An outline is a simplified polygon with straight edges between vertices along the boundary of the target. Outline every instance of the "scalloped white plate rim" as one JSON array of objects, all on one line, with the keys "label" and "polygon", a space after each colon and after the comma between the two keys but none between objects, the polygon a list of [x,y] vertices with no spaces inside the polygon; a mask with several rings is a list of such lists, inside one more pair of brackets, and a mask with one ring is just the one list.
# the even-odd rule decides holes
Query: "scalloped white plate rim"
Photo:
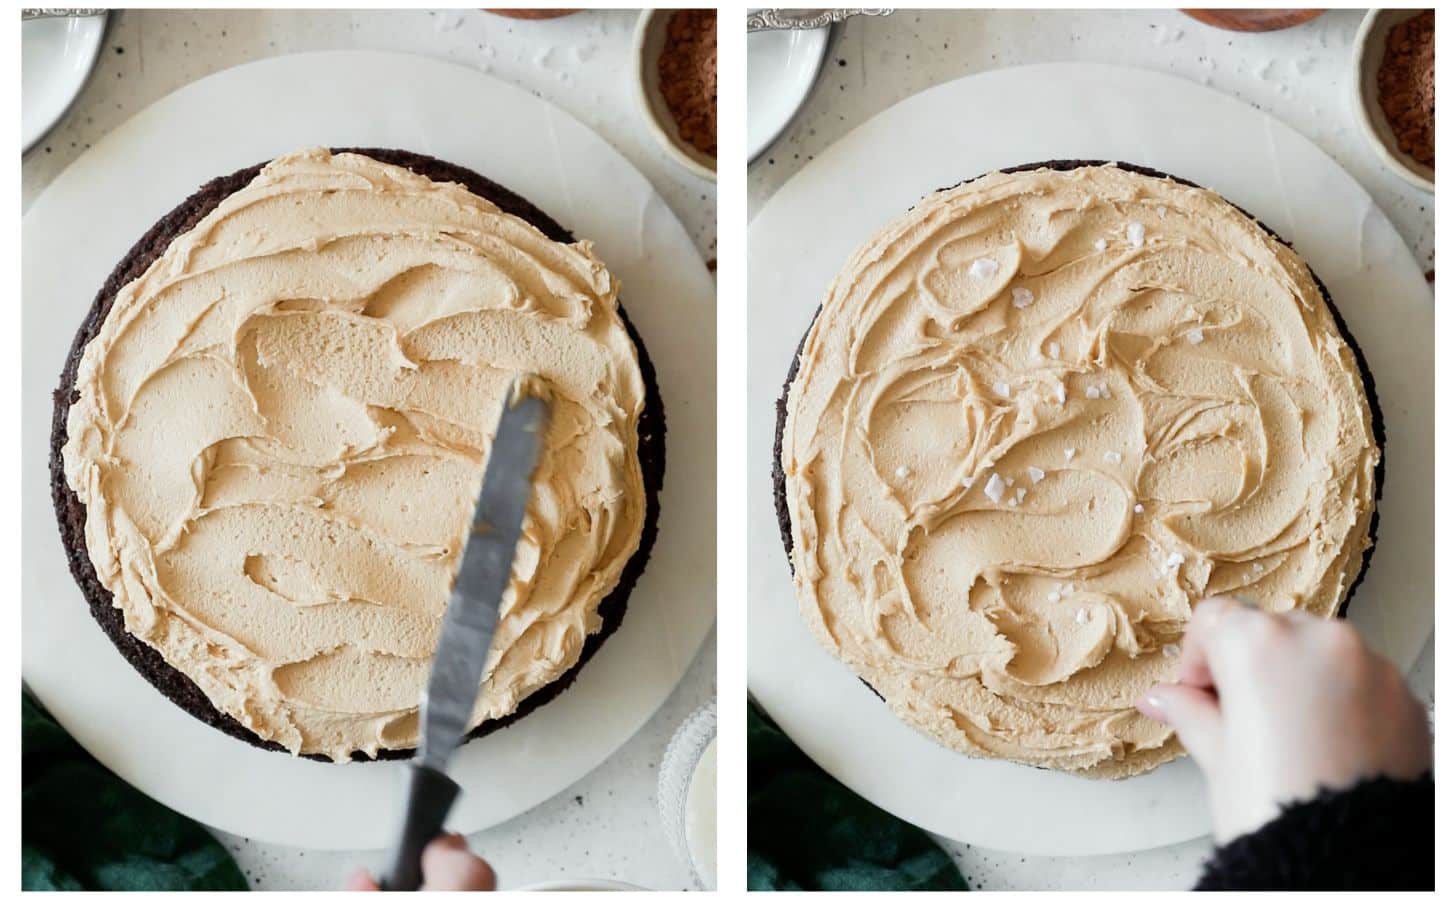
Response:
[{"label": "scalloped white plate rim", "polygon": [[943,83],[896,103],[819,154],[770,199],[749,228],[749,317],[750,337],[749,685],[766,712],[826,771],[877,805],[929,831],[986,848],[1040,855],[1087,855],[1142,850],[1191,840],[1210,831],[1200,775],[1186,758],[1124,782],[1092,781],[1057,772],[960,756],[910,728],[815,642],[799,619],[768,486],[775,406],[794,351],[832,277],[857,245],[929,192],[997,168],[1048,159],[1109,159],[1141,163],[1219,191],[1291,240],[1326,283],[1372,368],[1387,428],[1385,481],[1377,548],[1349,615],[1374,645],[1407,667],[1417,658],[1434,621],[1433,474],[1433,306],[1431,292],[1408,248],[1363,188],[1316,145],[1274,118],[1223,94],[1162,73],[1113,65],[1056,63],[995,70]]}]

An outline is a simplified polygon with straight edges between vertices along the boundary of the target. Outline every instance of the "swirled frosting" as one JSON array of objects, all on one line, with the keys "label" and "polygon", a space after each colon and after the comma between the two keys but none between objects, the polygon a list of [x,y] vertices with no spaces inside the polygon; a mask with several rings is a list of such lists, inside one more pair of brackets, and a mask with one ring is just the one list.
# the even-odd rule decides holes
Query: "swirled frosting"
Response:
[{"label": "swirled frosting", "polygon": [[1137,713],[1133,703],[1150,685],[1175,678],[1177,646],[1193,605],[1213,594],[1237,594],[1265,608],[1334,616],[1361,566],[1371,520],[1377,448],[1359,369],[1305,263],[1214,192],[1106,166],[991,175],[932,195],[863,244],[834,281],[804,344],[789,395],[782,450],[799,606],[815,636],[875,689],[906,722],[960,752],[1107,778],[1149,770],[1183,752],[1168,728]]},{"label": "swirled frosting", "polygon": [[548,434],[471,725],[502,716],[576,664],[586,637],[602,627],[596,609],[639,544],[646,504],[635,429],[645,398],[636,352],[617,310],[618,284],[586,242],[562,245],[459,185],[440,183],[364,156],[313,150],[278,158],[169,247],[139,278],[123,287],[80,361],[63,456],[67,482],[86,506],[86,547],[99,579],[124,614],[125,627],[198,685],[215,705],[258,735],[296,752],[338,759],[416,745],[418,706],[503,399],[516,374],[526,372],[553,403]]}]

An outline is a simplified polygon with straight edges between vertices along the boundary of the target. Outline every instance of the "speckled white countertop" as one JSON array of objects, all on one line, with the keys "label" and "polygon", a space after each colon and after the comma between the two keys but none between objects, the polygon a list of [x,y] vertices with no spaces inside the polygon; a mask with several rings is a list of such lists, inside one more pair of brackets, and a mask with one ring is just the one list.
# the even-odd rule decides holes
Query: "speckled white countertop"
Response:
[{"label": "speckled white countertop", "polygon": [[[1347,66],[1361,11],[1333,11],[1303,27],[1260,35],[1242,35],[1211,29],[1175,11],[901,11],[886,18],[850,20],[835,33],[820,80],[792,126],[751,166],[748,179],[750,220],[782,185],[809,160],[858,125],[901,100],[935,84],[989,69],[1044,62],[1086,61],[1141,66],[1205,84],[1265,110],[1302,132],[1350,172],[1371,194],[1427,270],[1433,266],[1434,208],[1431,199],[1384,169],[1353,122],[1348,101]],[[1142,853],[1072,858],[1036,857],[1004,853],[943,840],[973,888],[989,890],[1054,889],[1174,889],[1190,887],[1212,843],[1205,839]],[[1433,646],[1429,642],[1410,679],[1423,701],[1433,703]]]},{"label": "speckled white countertop", "polygon": [[[68,117],[22,161],[23,209],[82,151],[151,102],[209,73],[263,57],[305,51],[357,48],[415,52],[467,65],[521,86],[563,108],[603,136],[648,178],[689,232],[706,261],[716,256],[716,196],[713,186],[681,170],[663,154],[638,117],[630,68],[635,11],[590,11],[549,21],[517,21],[478,11],[239,11],[152,10],[113,12],[100,63]],[[656,889],[686,889],[693,885],[688,870],[677,861],[656,811],[657,768],[672,732],[693,710],[715,697],[716,637],[712,634],[672,696],[641,731],[599,768],[556,797],[510,822],[470,837],[471,844],[496,867],[505,888],[561,878],[602,878],[626,881]],[[218,834],[258,889],[321,889],[339,886],[347,872],[358,866],[382,867],[383,855],[309,852]]]}]

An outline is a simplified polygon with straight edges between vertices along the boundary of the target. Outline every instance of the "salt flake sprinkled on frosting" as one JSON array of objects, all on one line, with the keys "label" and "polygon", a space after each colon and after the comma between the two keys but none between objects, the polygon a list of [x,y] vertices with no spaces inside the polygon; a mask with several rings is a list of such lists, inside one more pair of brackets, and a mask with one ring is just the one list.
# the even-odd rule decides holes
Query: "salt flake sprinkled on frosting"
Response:
[{"label": "salt flake sprinkled on frosting", "polygon": [[1030,290],[1022,287],[1016,287],[1012,289],[1012,305],[1019,310],[1030,305],[1034,302],[1034,295]]},{"label": "salt flake sprinkled on frosting", "polygon": [[1160,206],[1156,208],[1157,215],[1161,218],[1166,218],[1168,213],[1167,207]]},{"label": "salt flake sprinkled on frosting", "polygon": [[1018,502],[1024,501],[1027,491],[1026,487],[1017,488],[1015,499]]},{"label": "salt flake sprinkled on frosting", "polygon": [[1061,405],[1065,403],[1067,395],[1065,384],[1058,380],[1053,390],[1054,399],[1057,404]]},{"label": "salt flake sprinkled on frosting", "polygon": [[1086,387],[1085,392],[1085,396],[1089,399],[1098,399],[1101,397],[1101,393],[1098,387],[1094,385]]},{"label": "salt flake sprinkled on frosting", "polygon": [[1075,621],[1079,624],[1086,624],[1090,622],[1090,613],[1088,609],[1084,607],[1078,609],[1075,615]]},{"label": "salt flake sprinkled on frosting", "polygon": [[1122,454],[1117,451],[1107,451],[1104,455],[1104,459],[1109,463],[1114,463],[1112,464],[1120,463],[1122,459]]},{"label": "salt flake sprinkled on frosting", "polygon": [[994,393],[1003,398],[1009,398],[1011,395],[1011,389],[1008,383],[999,381],[994,383],[992,388]]},{"label": "salt flake sprinkled on frosting", "polygon": [[1075,456],[1077,452],[1076,448],[1069,447],[1064,449],[1064,455],[1067,461],[1071,461]]},{"label": "salt flake sprinkled on frosting", "polygon": [[1107,241],[1103,238],[1099,238],[1094,243],[1094,248],[1101,253],[1107,249]]},{"label": "salt flake sprinkled on frosting", "polygon": [[1169,571],[1174,570],[1181,566],[1185,560],[1184,556],[1180,553],[1175,551],[1166,558],[1163,563],[1163,567],[1165,571]]},{"label": "salt flake sprinkled on frosting", "polygon": [[1072,583],[1068,582],[1063,582],[1060,586],[1060,591],[1063,596],[1069,596],[1073,593],[1075,589]]},{"label": "salt flake sprinkled on frosting", "polygon": [[1265,569],[1264,565],[1260,562],[1255,561],[1252,566],[1254,573],[1262,573]]},{"label": "salt flake sprinkled on frosting", "polygon": [[1111,392],[1107,384],[1104,382],[1098,385],[1099,392],[1102,399],[1111,399]]},{"label": "salt flake sprinkled on frosting", "polygon": [[1181,654],[1181,647],[1177,644],[1171,643],[1163,645],[1161,652],[1166,658],[1178,658]]},{"label": "salt flake sprinkled on frosting", "polygon": [[1012,496],[1007,501],[1007,506],[1011,508],[1016,508],[1019,504],[1020,501],[1018,497]]},{"label": "salt flake sprinkled on frosting", "polygon": [[970,268],[971,274],[977,278],[985,280],[994,277],[999,269],[999,264],[996,260],[989,258],[979,258],[973,262]]},{"label": "salt flake sprinkled on frosting", "polygon": [[907,478],[910,473],[909,467],[902,465],[895,470],[895,477],[902,479]]},{"label": "salt flake sprinkled on frosting", "polygon": [[1144,505],[1140,503],[1136,503],[1134,506],[1134,513],[1140,514],[1144,512]]},{"label": "salt flake sprinkled on frosting", "polygon": [[1145,239],[1145,228],[1143,224],[1138,222],[1131,222],[1127,228],[1127,238],[1133,247],[1138,248],[1143,246]]},{"label": "salt flake sprinkled on frosting", "polygon": [[975,480],[973,477],[968,476],[961,479],[962,486],[968,489],[974,486]]},{"label": "salt flake sprinkled on frosting", "polygon": [[1030,465],[1027,469],[1027,473],[1033,485],[1042,481],[1046,475],[1045,471],[1038,467]]},{"label": "salt flake sprinkled on frosting", "polygon": [[1048,344],[1047,348],[1048,356],[1052,359],[1060,359],[1061,353],[1061,347],[1059,343],[1055,341],[1053,341]]},{"label": "salt flake sprinkled on frosting", "polygon": [[1191,344],[1197,345],[1202,343],[1204,339],[1204,334],[1202,328],[1192,328],[1186,334],[1187,341]]},{"label": "salt flake sprinkled on frosting", "polygon": [[1007,484],[998,473],[993,472],[988,478],[983,490],[986,496],[994,502],[1000,502],[1006,491]]},{"label": "salt flake sprinkled on frosting", "polygon": [[1056,603],[1060,602],[1061,598],[1061,594],[1056,590],[1051,590],[1046,596],[1046,598],[1049,602]]}]

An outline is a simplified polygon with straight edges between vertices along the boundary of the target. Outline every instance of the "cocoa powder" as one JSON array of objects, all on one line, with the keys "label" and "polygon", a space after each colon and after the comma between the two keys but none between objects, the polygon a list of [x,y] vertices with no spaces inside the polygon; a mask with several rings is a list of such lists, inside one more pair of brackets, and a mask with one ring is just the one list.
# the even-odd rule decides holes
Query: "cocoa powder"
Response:
[{"label": "cocoa powder", "polygon": [[658,63],[660,90],[683,140],[707,155],[716,157],[716,11],[689,9],[674,12],[668,20],[666,42]]},{"label": "cocoa powder", "polygon": [[1435,168],[1435,41],[1434,10],[1426,10],[1396,25],[1389,33],[1384,54],[1377,75],[1377,91],[1379,104],[1393,131],[1400,149],[1419,162]]}]

